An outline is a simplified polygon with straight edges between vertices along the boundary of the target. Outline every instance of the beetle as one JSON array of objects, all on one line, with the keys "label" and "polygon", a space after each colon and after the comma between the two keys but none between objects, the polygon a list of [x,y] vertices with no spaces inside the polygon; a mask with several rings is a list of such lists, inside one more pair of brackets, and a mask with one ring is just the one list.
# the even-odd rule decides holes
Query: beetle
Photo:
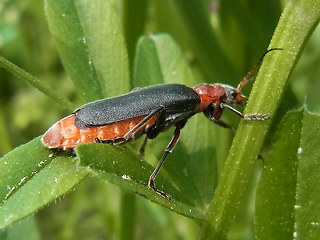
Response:
[{"label": "beetle", "polygon": [[229,125],[220,119],[224,109],[227,109],[237,114],[238,116],[247,120],[266,120],[270,118],[266,115],[257,113],[244,115],[231,105],[245,105],[247,98],[241,94],[242,87],[246,85],[255,69],[262,63],[264,57],[268,52],[282,49],[276,48],[272,48],[265,52],[257,63],[238,85],[236,88],[225,84],[216,83],[212,84],[201,84],[191,88],[181,84],[162,84],[141,88],[137,88],[126,94],[117,97],[104,99],[88,103],[75,110],[75,112],[52,125],[43,136],[41,140],[44,146],[48,148],[59,148],[65,150],[72,149],[79,144],[91,142],[115,145],[121,144],[135,139],[144,134],[146,135],[145,139],[140,149],[142,153],[148,139],[153,139],[160,133],[173,126],[175,127],[173,136],[166,149],[164,154],[148,180],[148,187],[152,189],[161,196],[170,200],[172,196],[156,188],[155,181],[160,169],[168,155],[172,152],[178,141],[180,136],[180,131],[185,125],[188,119],[194,115],[201,112],[210,120],[222,127],[233,130]]}]

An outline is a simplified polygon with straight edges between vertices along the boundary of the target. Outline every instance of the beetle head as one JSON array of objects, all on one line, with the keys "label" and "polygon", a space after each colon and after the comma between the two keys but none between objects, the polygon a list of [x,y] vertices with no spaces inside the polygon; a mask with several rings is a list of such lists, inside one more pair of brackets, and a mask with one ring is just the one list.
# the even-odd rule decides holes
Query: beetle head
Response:
[{"label": "beetle head", "polygon": [[226,85],[222,85],[225,91],[225,93],[224,97],[223,102],[228,103],[234,105],[238,105],[245,106],[245,105],[247,101],[247,97],[241,94],[241,93],[240,89],[232,87],[233,86]]},{"label": "beetle head", "polygon": [[228,85],[216,83],[217,84],[201,84],[194,87],[193,90],[200,96],[201,102],[199,111],[203,111],[205,109],[210,105],[212,105],[216,106],[222,104],[220,103],[225,103],[235,105],[242,105],[242,106],[246,104],[246,100],[247,98],[241,94],[240,89],[236,88],[233,87]]}]

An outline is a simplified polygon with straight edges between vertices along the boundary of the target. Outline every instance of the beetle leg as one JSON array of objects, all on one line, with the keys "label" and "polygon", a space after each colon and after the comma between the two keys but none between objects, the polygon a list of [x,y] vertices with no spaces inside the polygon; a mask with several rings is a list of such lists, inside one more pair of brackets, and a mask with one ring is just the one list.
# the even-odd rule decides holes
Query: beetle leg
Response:
[{"label": "beetle leg", "polygon": [[104,140],[98,139],[100,138],[95,138],[94,141],[96,143],[100,143],[114,145],[120,144],[126,142],[126,140],[122,138],[108,139]]},{"label": "beetle leg", "polygon": [[100,143],[114,145],[120,144],[125,142],[128,141],[122,138],[109,139],[103,140],[102,140],[97,137],[94,140],[95,143]]},{"label": "beetle leg", "polygon": [[270,117],[264,114],[255,113],[253,114],[249,114],[243,115],[241,112],[234,108],[224,103],[221,103],[220,106],[222,108],[226,108],[237,114],[238,116],[246,120],[266,120],[270,119]]},{"label": "beetle leg", "polygon": [[241,112],[234,108],[224,103],[221,103],[220,106],[222,108],[226,108],[237,114],[239,117],[244,118],[243,114]]},{"label": "beetle leg", "polygon": [[217,119],[211,118],[210,120],[221,127],[228,129],[229,129],[231,130],[234,135],[236,131],[236,130],[230,126],[230,125],[223,121],[219,119]]},{"label": "beetle leg", "polygon": [[247,120],[267,120],[271,118],[268,115],[255,113],[256,114],[248,114],[244,115],[244,119]]},{"label": "beetle leg", "polygon": [[209,108],[204,111],[205,116],[211,121],[219,126],[224,128],[229,129],[231,130],[234,135],[235,133],[235,129],[230,126],[230,125],[225,122],[221,120],[220,119],[221,116],[223,111],[224,105],[221,106],[221,104],[219,105],[213,105],[212,103],[211,107],[207,107]]},{"label": "beetle leg", "polygon": [[[108,144],[115,145],[121,144],[126,142],[131,139],[133,139],[135,135],[137,130],[140,128],[149,120],[155,115],[160,113],[165,109],[162,106],[152,112],[148,115],[122,137],[111,139],[101,140],[97,138],[96,137],[95,142]],[[144,147],[143,145],[142,147]],[[145,143],[144,144],[145,146]]]},{"label": "beetle leg", "polygon": [[155,185],[155,180],[160,170],[160,169],[168,155],[172,152],[178,141],[180,136],[180,128],[177,127],[174,132],[174,134],[170,142],[165,150],[165,152],[158,164],[149,178],[148,187],[151,188],[161,196],[169,200],[171,199],[171,196],[167,194],[162,191],[157,189]]},{"label": "beetle leg", "polygon": [[139,153],[142,157],[144,155],[145,147],[147,143],[148,138],[147,135],[146,135],[142,144],[139,150]]},{"label": "beetle leg", "polygon": [[154,116],[157,114],[159,114],[164,111],[164,107],[162,106],[152,112],[148,115],[134,127],[123,136],[123,139],[126,141],[134,137],[135,134],[138,129],[140,128],[149,120]]},{"label": "beetle leg", "polygon": [[[235,129],[230,126],[230,125],[219,119],[221,111],[224,109],[222,108],[226,108],[237,114],[240,117],[246,120],[266,120],[270,118],[267,115],[263,114],[249,114],[243,115],[241,112],[234,108],[224,103],[220,103],[218,111],[212,114],[214,115],[209,119],[212,121],[216,124],[222,127],[229,129],[234,133],[235,133]],[[215,115],[217,115],[217,118],[214,116]]]}]

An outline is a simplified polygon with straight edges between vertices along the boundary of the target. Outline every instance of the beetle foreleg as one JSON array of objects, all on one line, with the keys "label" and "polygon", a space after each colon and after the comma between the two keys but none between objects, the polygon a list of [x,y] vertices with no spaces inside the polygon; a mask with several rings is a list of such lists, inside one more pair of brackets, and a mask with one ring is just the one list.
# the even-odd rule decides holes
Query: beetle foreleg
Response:
[{"label": "beetle foreleg", "polygon": [[178,141],[180,136],[180,129],[178,128],[176,128],[174,132],[174,134],[170,142],[165,150],[165,152],[163,156],[154,170],[149,179],[148,186],[150,188],[151,188],[160,195],[165,198],[169,200],[171,199],[171,196],[167,194],[162,191],[157,189],[155,185],[155,180],[160,170],[160,169],[168,155],[172,152]]},{"label": "beetle foreleg", "polygon": [[268,115],[255,113],[256,114],[248,114],[244,115],[244,119],[247,120],[267,120],[271,118]]},{"label": "beetle foreleg", "polygon": [[222,116],[223,109],[225,104],[221,104],[219,105],[211,105],[211,107],[204,111],[205,117],[206,115],[208,119],[219,126],[224,128],[229,129],[231,130],[234,135],[235,133],[235,129],[230,126],[230,125],[225,122],[221,120],[220,121],[221,114]]},{"label": "beetle foreleg", "polygon": [[237,115],[245,120],[267,120],[271,118],[268,115],[256,113],[252,114],[248,114],[244,115],[239,111],[236,109],[224,103],[221,103],[220,106],[222,108],[226,108],[237,114]]},{"label": "beetle foreleg", "polygon": [[222,108],[226,108],[237,114],[239,117],[244,118],[243,114],[241,112],[234,108],[224,103],[221,103],[220,106]]},{"label": "beetle foreleg", "polygon": [[217,119],[211,118],[210,120],[214,122],[216,124],[224,128],[229,129],[231,130],[234,135],[236,131],[236,130],[230,126],[230,125],[223,121],[219,119]]},{"label": "beetle foreleg", "polygon": [[221,115],[223,109],[226,108],[237,114],[240,117],[246,120],[266,120],[270,118],[270,117],[264,114],[248,114],[244,115],[239,111],[231,106],[228,105],[224,103],[219,103],[221,104],[214,108],[217,111],[213,111],[212,115],[208,115],[210,120],[214,122],[216,124],[224,128],[230,129],[233,133],[235,133],[235,129],[233,129],[230,125],[219,119]]}]

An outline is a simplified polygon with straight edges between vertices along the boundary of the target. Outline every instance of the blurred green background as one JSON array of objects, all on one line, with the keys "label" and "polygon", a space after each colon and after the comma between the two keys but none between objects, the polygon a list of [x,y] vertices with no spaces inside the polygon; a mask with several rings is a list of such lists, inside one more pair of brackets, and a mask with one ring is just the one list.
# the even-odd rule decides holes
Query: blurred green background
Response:
[{"label": "blurred green background", "polygon": [[[183,50],[186,58],[199,82],[220,82],[236,85],[251,68],[267,48],[286,1],[267,0],[255,1],[246,0],[240,1],[203,1],[209,15],[214,34],[213,38],[221,48],[215,49],[208,44],[206,53],[200,48],[194,46],[194,35],[203,38],[208,36],[202,34],[208,26],[204,24],[202,29],[197,29],[193,24],[192,12],[179,11],[179,4],[189,4],[183,1],[157,0],[149,1],[145,0],[137,1],[123,0],[125,8],[119,7],[122,15],[130,62],[132,63],[137,39],[140,35],[162,32],[170,33]],[[72,82],[66,74],[60,60],[44,14],[43,2],[38,0],[0,0],[0,55],[4,57],[53,88],[78,106],[85,102],[76,92]],[[34,237],[46,239],[119,239],[122,233],[118,217],[123,204],[133,204],[130,200],[126,203],[121,202],[123,192],[116,186],[103,183],[96,179],[90,178],[78,185],[76,189],[60,200],[43,209],[32,218],[25,220],[24,224],[34,230]],[[0,156],[35,137],[43,134],[50,125],[69,113],[37,90],[29,86],[4,70],[0,68]],[[306,102],[310,111],[320,112],[318,92],[320,88],[320,31],[318,27],[307,44],[292,76],[274,122],[272,132],[281,118],[288,110],[299,108]],[[135,239],[195,239],[199,230],[198,224],[189,219],[171,212],[140,197],[133,198],[129,193],[127,197],[136,203]],[[244,220],[239,217],[239,221],[235,223],[230,238],[239,239],[253,239],[250,227],[251,220]],[[212,68],[206,65],[219,60],[212,61],[209,57],[217,58],[221,54],[227,58],[227,66]],[[252,211],[249,199],[243,211]],[[135,21],[144,23],[135,27],[132,15],[136,17]],[[229,121],[233,124],[237,122],[226,114]],[[230,136],[222,136],[229,139],[225,142],[230,142]],[[244,91],[249,94],[250,87]],[[35,218],[37,227],[33,227]],[[129,17],[131,22],[126,22]]]}]

